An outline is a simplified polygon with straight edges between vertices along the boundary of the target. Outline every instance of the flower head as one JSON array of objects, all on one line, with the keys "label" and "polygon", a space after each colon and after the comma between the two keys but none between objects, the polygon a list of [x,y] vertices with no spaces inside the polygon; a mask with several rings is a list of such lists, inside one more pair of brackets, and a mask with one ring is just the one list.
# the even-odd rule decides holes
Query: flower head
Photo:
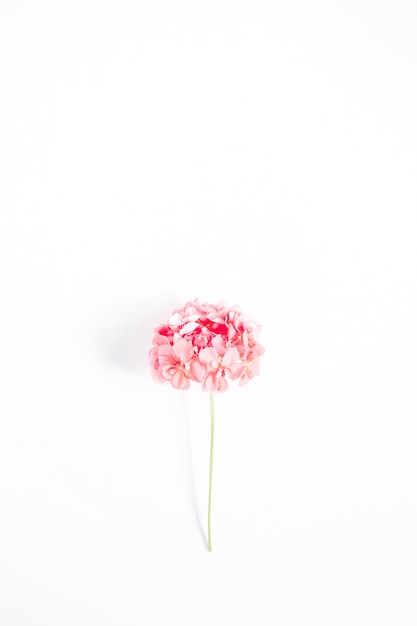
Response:
[{"label": "flower head", "polygon": [[261,327],[256,323],[246,318],[237,306],[227,307],[222,301],[216,304],[200,303],[197,299],[185,304],[183,308],[174,311],[166,324],[156,327],[153,339],[153,346],[149,353],[149,361],[154,379],[159,382],[170,382],[175,389],[187,389],[190,385],[190,381],[201,382],[203,390],[222,392],[228,389],[228,381],[238,380],[241,386],[259,374],[259,358],[264,352],[264,348],[257,342]]}]

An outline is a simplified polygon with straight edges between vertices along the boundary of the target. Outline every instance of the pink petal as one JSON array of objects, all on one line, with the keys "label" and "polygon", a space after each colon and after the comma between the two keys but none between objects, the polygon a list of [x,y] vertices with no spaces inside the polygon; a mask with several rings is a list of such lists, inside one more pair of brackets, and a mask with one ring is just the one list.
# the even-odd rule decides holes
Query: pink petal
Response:
[{"label": "pink petal", "polygon": [[171,379],[171,383],[174,388],[184,390],[184,389],[188,389],[190,386],[190,382],[184,374],[182,370],[178,369],[177,369],[173,375]]},{"label": "pink petal", "polygon": [[176,364],[178,360],[171,346],[165,345],[161,345],[158,350],[158,359],[160,365],[171,365]]},{"label": "pink petal", "polygon": [[170,341],[168,337],[164,335],[156,334],[153,339],[153,343],[156,347],[157,346],[165,344],[170,345]]},{"label": "pink petal", "polygon": [[209,372],[206,376],[203,381],[203,391],[222,392],[227,391],[228,385],[225,377],[221,375],[221,370],[215,370]]},{"label": "pink petal", "polygon": [[217,387],[216,391],[221,392],[225,392],[228,388],[228,384],[225,378],[226,377],[219,377],[217,381]]},{"label": "pink petal", "polygon": [[171,380],[171,379],[177,368],[174,366],[168,365],[160,366],[159,371],[159,372],[161,376],[164,380]]},{"label": "pink petal", "polygon": [[251,363],[251,369],[253,376],[258,375],[259,375],[260,371],[260,362],[258,358],[255,358]]},{"label": "pink petal", "polygon": [[203,348],[207,346],[208,340],[206,336],[202,334],[197,334],[199,335],[194,335],[193,340],[193,342],[194,346],[198,347]]},{"label": "pink petal", "polygon": [[194,354],[194,350],[191,342],[184,339],[181,339],[174,343],[172,348],[178,358],[183,362],[187,362],[191,360]]},{"label": "pink petal", "polygon": [[151,367],[153,369],[157,368],[158,362],[158,358],[157,351],[155,348],[151,348],[151,349],[148,354],[148,360]]},{"label": "pink petal", "polygon": [[212,364],[213,362],[217,362],[217,358],[218,354],[214,348],[212,347],[208,347],[200,350],[199,354],[199,358],[202,363],[207,364]]},{"label": "pink petal", "polygon": [[197,382],[201,382],[206,372],[206,367],[196,358],[191,361],[190,368],[190,377]]},{"label": "pink petal", "polygon": [[188,322],[190,323],[185,324],[181,330],[180,331],[180,335],[183,335],[191,333],[200,325],[195,322]]},{"label": "pink petal", "polygon": [[182,315],[181,315],[177,312],[170,317],[170,318],[168,322],[170,326],[179,326],[182,322]]},{"label": "pink petal", "polygon": [[245,373],[240,379],[238,385],[238,386],[242,386],[248,383],[250,379],[248,375]]},{"label": "pink petal", "polygon": [[217,371],[210,371],[206,376],[203,381],[202,385],[203,391],[209,391],[211,392],[216,390],[216,383]]},{"label": "pink petal", "polygon": [[226,345],[224,340],[219,334],[212,339],[212,345],[215,349],[219,355],[224,355],[226,351]]},{"label": "pink petal", "polygon": [[236,363],[238,360],[239,362],[240,355],[239,357],[239,352],[236,347],[235,349],[234,347],[227,350],[222,358],[222,367],[228,368],[232,363]]},{"label": "pink petal", "polygon": [[241,377],[244,373],[246,369],[246,365],[243,363],[238,363],[232,364],[228,369],[228,374],[231,380],[235,380]]}]

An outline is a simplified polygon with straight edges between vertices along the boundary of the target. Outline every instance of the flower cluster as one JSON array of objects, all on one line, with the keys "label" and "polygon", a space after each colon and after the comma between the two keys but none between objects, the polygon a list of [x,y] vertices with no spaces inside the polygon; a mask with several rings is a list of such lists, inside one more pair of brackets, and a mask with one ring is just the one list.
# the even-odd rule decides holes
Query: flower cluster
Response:
[{"label": "flower cluster", "polygon": [[175,389],[188,389],[191,381],[202,383],[203,391],[218,392],[226,391],[228,387],[227,378],[233,381],[239,379],[239,385],[243,385],[259,373],[259,357],[264,353],[264,349],[257,340],[261,327],[256,323],[246,318],[237,306],[228,307],[222,302],[215,304],[201,303],[195,300],[185,304],[183,308],[174,311],[167,323],[156,328],[152,347],[149,353],[149,361],[153,377],[159,382],[170,382]]}]

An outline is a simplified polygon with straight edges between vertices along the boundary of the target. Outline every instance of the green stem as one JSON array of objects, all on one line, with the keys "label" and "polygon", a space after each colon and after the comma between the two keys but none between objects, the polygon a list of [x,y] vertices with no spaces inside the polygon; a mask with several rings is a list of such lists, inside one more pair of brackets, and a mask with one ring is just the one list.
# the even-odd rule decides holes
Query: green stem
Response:
[{"label": "green stem", "polygon": [[213,461],[214,443],[214,393],[210,391],[210,404],[211,426],[211,432],[210,455],[209,485],[208,508],[208,551],[211,552],[212,551],[211,542],[211,506],[212,484]]}]

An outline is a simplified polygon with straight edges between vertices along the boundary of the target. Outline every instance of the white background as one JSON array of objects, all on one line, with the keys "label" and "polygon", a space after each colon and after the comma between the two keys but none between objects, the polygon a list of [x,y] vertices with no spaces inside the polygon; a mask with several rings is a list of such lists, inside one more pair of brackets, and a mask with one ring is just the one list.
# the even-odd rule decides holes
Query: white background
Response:
[{"label": "white background", "polygon": [[[3,626],[159,625],[414,626],[417,622],[416,385],[417,363],[416,199],[417,133],[417,10],[414,1],[199,1],[3,1],[0,5],[0,470],[0,621]],[[213,497],[213,554],[205,546],[209,440],[209,402],[199,385],[184,393],[152,382],[146,361],[153,330],[188,299],[234,302],[263,325],[261,376],[250,385],[216,396],[216,440]]]}]

